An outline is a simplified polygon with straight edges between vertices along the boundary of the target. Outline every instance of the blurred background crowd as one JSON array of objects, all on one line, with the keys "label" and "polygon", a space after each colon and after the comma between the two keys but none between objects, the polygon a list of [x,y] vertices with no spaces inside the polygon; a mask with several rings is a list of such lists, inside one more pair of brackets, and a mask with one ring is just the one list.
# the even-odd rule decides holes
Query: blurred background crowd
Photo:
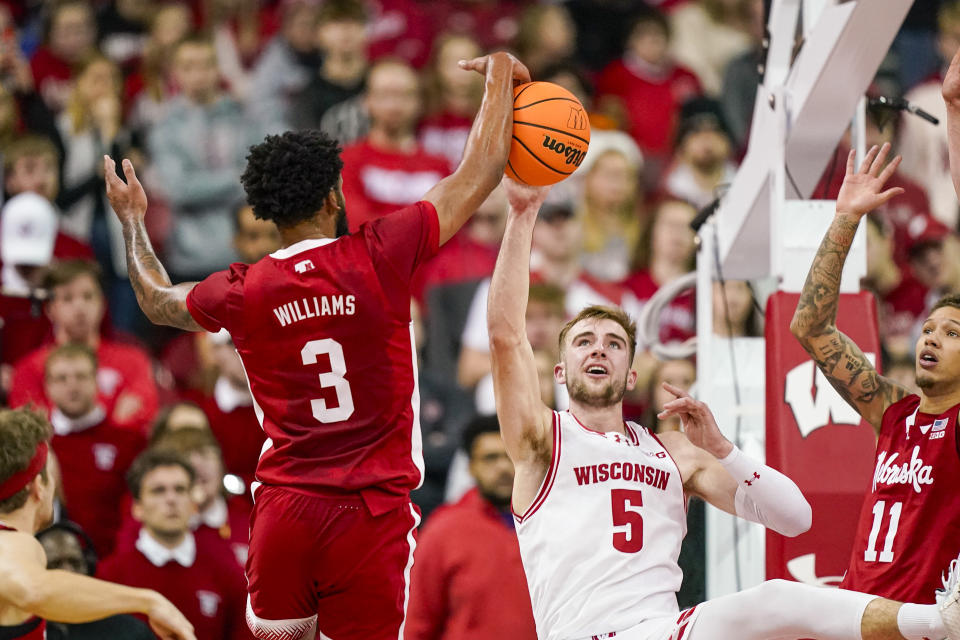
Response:
[{"label": "blurred background crowd", "polygon": [[[102,156],[131,158],[148,192],[150,236],[174,281],[198,280],[234,261],[253,262],[279,248],[279,233],[245,206],[239,179],[249,145],[288,128],[320,128],[340,140],[344,150],[343,186],[350,229],[416,200],[457,165],[483,90],[483,77],[457,69],[456,61],[501,48],[514,51],[536,79],[558,83],[577,95],[590,112],[593,142],[581,168],[552,191],[535,230],[527,330],[540,367],[544,402],[565,409],[565,390],[552,382],[560,326],[587,303],[617,303],[636,316],[657,289],[694,268],[695,242],[690,220],[732,181],[747,144],[762,52],[765,5],[761,0],[120,0],[0,0],[0,155],[4,190],[0,220],[0,396],[7,407],[33,404],[51,417],[61,485],[58,520],[74,523],[42,536],[52,564],[160,589],[149,567],[175,566],[206,585],[189,615],[205,639],[244,637],[242,577],[251,486],[263,438],[241,364],[227,334],[185,334],[153,326],[141,315],[126,275],[122,238],[104,193]],[[420,393],[426,478],[414,498],[426,517],[412,591],[408,638],[534,638],[509,509],[512,469],[497,434],[485,321],[486,291],[506,222],[507,203],[499,188],[417,277],[412,304],[420,356]],[[942,119],[939,127],[870,103],[867,144],[888,140],[905,159],[893,181],[907,191],[868,219],[868,276],[864,284],[877,295],[885,372],[912,387],[914,340],[931,300],[960,289],[958,210],[949,171],[939,79],[960,43],[960,1],[917,0],[870,90],[872,96],[901,96]],[[638,389],[627,398],[628,416],[655,430],[679,428],[656,420],[664,380],[688,389],[696,381],[692,360],[661,361],[641,348]],[[716,331],[732,337],[763,335],[762,313],[749,282],[726,282],[714,314]],[[661,317],[661,340],[683,340],[695,335],[694,298],[688,292],[667,305]],[[683,605],[702,599],[702,524],[691,523],[691,557]],[[835,198],[844,174],[846,139],[833,156],[813,197]],[[103,637],[61,627],[64,637]],[[164,576],[174,591],[183,579]]]}]

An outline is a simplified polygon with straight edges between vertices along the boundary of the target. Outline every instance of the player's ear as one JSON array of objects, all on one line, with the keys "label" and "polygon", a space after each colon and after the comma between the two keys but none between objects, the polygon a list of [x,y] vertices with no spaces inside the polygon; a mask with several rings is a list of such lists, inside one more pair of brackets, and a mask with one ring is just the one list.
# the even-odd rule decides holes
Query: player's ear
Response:
[{"label": "player's ear", "polygon": [[563,362],[559,362],[554,367],[554,378],[558,384],[565,384],[565,366]]}]

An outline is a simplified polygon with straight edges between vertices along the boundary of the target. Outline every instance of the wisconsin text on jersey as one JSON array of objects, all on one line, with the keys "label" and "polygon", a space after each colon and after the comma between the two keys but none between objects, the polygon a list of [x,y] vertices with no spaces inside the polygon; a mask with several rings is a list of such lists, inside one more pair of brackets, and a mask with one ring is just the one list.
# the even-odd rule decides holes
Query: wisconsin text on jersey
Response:
[{"label": "wisconsin text on jersey", "polygon": [[310,318],[333,315],[353,315],[355,311],[355,295],[334,295],[332,296],[317,296],[291,301],[273,309],[274,313],[282,327]]},{"label": "wisconsin text on jersey", "polygon": [[631,462],[613,462],[586,466],[574,467],[574,472],[579,485],[619,480],[630,481],[648,485],[665,491],[671,474],[661,469]]}]

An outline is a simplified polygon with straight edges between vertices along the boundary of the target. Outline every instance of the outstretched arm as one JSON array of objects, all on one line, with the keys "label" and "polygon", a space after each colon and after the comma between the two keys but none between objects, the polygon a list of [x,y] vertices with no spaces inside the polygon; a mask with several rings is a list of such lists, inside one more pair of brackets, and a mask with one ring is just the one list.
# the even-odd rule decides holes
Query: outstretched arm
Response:
[{"label": "outstretched arm", "polygon": [[551,412],[542,402],[537,368],[532,348],[526,336],[525,316],[529,292],[529,266],[533,229],[539,209],[549,189],[525,186],[504,177],[510,207],[505,234],[490,285],[487,313],[495,397],[501,431],[507,451],[516,466],[514,505],[522,513],[535,496],[536,490],[549,468],[552,453]]},{"label": "outstretched arm", "polygon": [[900,156],[896,157],[881,171],[890,147],[887,143],[880,149],[872,147],[858,172],[854,170],[854,151],[848,156],[846,176],[837,199],[836,215],[813,261],[790,327],[792,332],[841,396],[859,412],[861,416],[879,432],[882,416],[887,407],[909,394],[905,388],[880,375],[861,350],[850,338],[837,329],[836,321],[842,269],[861,218],[869,212],[902,192],[902,188],[883,189],[884,184],[892,176],[900,162]]},{"label": "outstretched arm", "polygon": [[663,418],[678,416],[684,431],[661,433],[660,438],[680,468],[685,492],[698,496],[721,510],[762,525],[786,536],[795,536],[808,531],[812,521],[812,510],[797,485],[783,474],[746,455],[722,435],[706,403],[695,400],[680,388],[664,383],[663,388],[677,397],[667,403],[658,417]]},{"label": "outstretched arm", "polygon": [[468,61],[461,61],[460,68],[484,74],[486,79],[484,97],[467,140],[462,161],[454,173],[442,180],[425,195],[424,199],[434,204],[439,217],[439,241],[441,245],[451,238],[477,209],[497,185],[502,177],[511,143],[513,122],[513,81],[530,82],[530,75],[525,66],[510,54],[500,52]]},{"label": "outstretched arm", "polygon": [[104,165],[107,195],[114,211],[120,220],[126,248],[128,274],[139,304],[147,317],[155,324],[167,325],[190,331],[203,331],[202,327],[191,317],[186,305],[186,296],[196,283],[185,283],[173,285],[153,249],[144,224],[147,201],[145,191],[136,176],[131,162],[125,158],[122,163],[126,184],[117,176],[115,161],[108,156],[104,156]]},{"label": "outstretched arm", "polygon": [[67,623],[87,622],[122,613],[139,613],[147,615],[154,630],[165,640],[195,640],[192,626],[174,606],[161,595],[151,590],[127,587],[65,571],[46,569],[43,549],[33,537],[25,533],[5,532],[0,550],[0,598],[21,610],[49,620]]},{"label": "outstretched arm", "polygon": [[942,96],[945,102],[947,116],[946,120],[949,162],[952,180],[956,195],[960,198],[960,50],[958,50],[951,62],[946,73],[942,87]]}]

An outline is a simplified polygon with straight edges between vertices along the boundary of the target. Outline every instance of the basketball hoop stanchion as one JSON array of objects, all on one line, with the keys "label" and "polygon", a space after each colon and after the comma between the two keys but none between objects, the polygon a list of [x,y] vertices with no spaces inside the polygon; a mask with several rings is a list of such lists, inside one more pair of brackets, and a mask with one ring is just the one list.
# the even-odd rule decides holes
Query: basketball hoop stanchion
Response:
[{"label": "basketball hoop stanchion", "polygon": [[[791,397],[796,407],[811,409],[815,413],[800,417],[804,425],[825,411],[826,421],[816,438],[794,438],[795,434],[778,432],[770,439],[771,429],[798,430],[798,420],[782,419],[787,414],[798,416],[782,392],[778,397],[782,406],[769,407],[768,385],[775,385],[783,392],[788,375],[793,382],[792,393],[805,387],[797,376],[807,375],[807,362],[791,363],[791,370],[781,370],[788,358],[762,356],[766,345],[785,350],[794,342],[787,325],[769,327],[767,338],[751,344],[715,336],[712,324],[712,282],[718,278],[751,280],[762,302],[775,290],[781,305],[775,314],[781,321],[787,312],[783,305],[787,293],[799,293],[817,249],[834,215],[834,201],[808,200],[845,130],[853,118],[852,144],[862,159],[864,134],[863,97],[913,0],[885,0],[881,11],[872,0],[773,0],[768,22],[769,38],[763,81],[757,93],[747,154],[730,189],[721,199],[716,215],[700,228],[697,264],[697,396],[716,410],[718,421],[729,435],[736,422],[741,447],[753,455],[771,454],[769,462],[791,476],[791,460],[817,460],[822,469],[801,474],[798,484],[813,497],[815,528],[830,525],[832,508],[850,503],[834,497],[864,490],[865,477],[853,457],[872,458],[871,447],[851,446],[838,452],[827,445],[829,429],[870,429],[835,420],[843,402],[829,384],[819,385],[813,368],[809,370],[808,399]],[[730,516],[707,510],[707,598],[711,598],[752,586],[767,577],[786,577],[824,585],[843,572],[857,515],[837,517],[834,541],[843,551],[819,554],[815,546],[795,558],[798,548],[766,536],[758,527],[734,523]],[[853,309],[860,324],[875,317],[865,313],[858,283],[866,270],[865,231],[859,230],[845,265],[841,286],[842,308]],[[769,450],[771,439],[795,447],[818,447],[815,457],[808,451]],[[803,484],[815,477],[828,477],[835,492]],[[732,402],[729,379],[736,369],[741,403]],[[802,16],[803,38],[798,55],[793,56],[796,30]],[[860,336],[869,346],[876,343],[876,323]],[[803,546],[806,535],[819,539],[814,531],[792,540]],[[756,366],[758,345],[760,358],[771,366]],[[771,338],[769,330],[787,332]]]}]

